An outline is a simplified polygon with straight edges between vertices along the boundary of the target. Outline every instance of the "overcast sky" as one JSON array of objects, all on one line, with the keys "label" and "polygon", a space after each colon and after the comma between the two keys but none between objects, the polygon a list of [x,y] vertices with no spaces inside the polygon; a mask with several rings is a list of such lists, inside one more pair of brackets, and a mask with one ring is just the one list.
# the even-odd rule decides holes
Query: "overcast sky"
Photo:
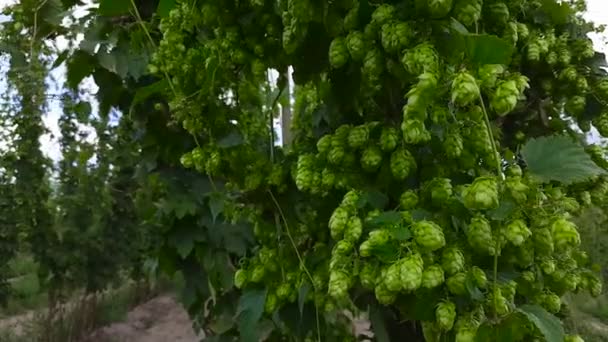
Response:
[{"label": "overcast sky", "polygon": [[[57,100],[50,103],[49,113],[44,117],[44,121],[50,132],[41,138],[43,149],[47,156],[55,160],[60,159],[60,152],[57,140],[59,133],[59,129],[57,121],[61,113],[61,109]],[[598,24],[604,24],[608,25],[608,0],[587,0],[588,6],[588,11],[585,16],[587,20],[593,21]],[[591,36],[597,50],[608,54],[608,33],[600,35],[595,35]],[[53,70],[53,75],[60,83],[64,77],[65,69],[63,66]],[[85,86],[93,92],[97,90],[91,79],[85,81]],[[15,2],[15,0],[0,0],[0,9],[10,4]],[[59,93],[59,89],[54,88],[50,90]],[[0,22],[7,20],[0,15],[0,16]],[[2,82],[0,82],[0,92],[2,89]],[[83,130],[90,130],[83,126]]]}]

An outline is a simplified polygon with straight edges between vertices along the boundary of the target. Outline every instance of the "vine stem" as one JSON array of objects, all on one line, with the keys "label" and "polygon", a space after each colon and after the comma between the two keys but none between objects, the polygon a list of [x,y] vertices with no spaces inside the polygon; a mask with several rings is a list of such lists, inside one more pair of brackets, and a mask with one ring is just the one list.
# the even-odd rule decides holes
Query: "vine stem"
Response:
[{"label": "vine stem", "polygon": [[500,158],[494,137],[489,118],[483,98],[480,92],[479,98],[481,105],[485,120],[486,127],[489,134],[496,164],[496,170],[499,177],[504,178],[500,161]]},{"label": "vine stem", "polygon": [[[287,220],[279,203],[271,190],[269,188],[268,192],[279,212],[279,214],[284,224],[286,233],[300,263],[301,268],[303,269],[309,279],[314,290],[315,290],[315,286],[313,278],[306,266],[303,259],[300,254],[298,250],[294,240],[290,232],[290,229]],[[320,322],[318,309],[315,304],[315,311],[317,327],[318,341],[321,342],[320,327]]]}]

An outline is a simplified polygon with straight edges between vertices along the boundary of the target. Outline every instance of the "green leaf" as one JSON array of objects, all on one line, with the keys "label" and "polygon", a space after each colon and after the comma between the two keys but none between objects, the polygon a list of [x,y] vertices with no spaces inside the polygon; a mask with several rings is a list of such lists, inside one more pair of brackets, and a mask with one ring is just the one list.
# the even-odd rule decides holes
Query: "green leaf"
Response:
[{"label": "green leaf", "polygon": [[209,207],[212,215],[213,221],[214,222],[219,214],[223,211],[224,207],[224,200],[223,196],[219,193],[214,193],[210,196],[209,201]]},{"label": "green leaf", "polygon": [[497,36],[484,34],[468,34],[464,36],[464,42],[466,49],[467,56],[471,62],[482,65],[485,64],[508,64],[511,58],[513,51],[512,45]]},{"label": "green leaf", "polygon": [[411,232],[409,228],[403,225],[395,225],[390,231],[391,235],[395,240],[399,241],[403,241],[408,240],[412,236]]},{"label": "green leaf", "polygon": [[302,316],[303,312],[304,306],[306,299],[306,298],[311,288],[311,286],[309,282],[305,280],[304,280],[299,290],[298,299],[298,305],[299,311]]},{"label": "green leaf", "polygon": [[465,35],[469,34],[469,32],[467,28],[461,23],[459,21],[452,17],[451,19],[450,17],[450,27],[453,31],[463,35]]},{"label": "green leaf", "polygon": [[377,209],[383,209],[387,204],[389,200],[388,196],[381,192],[377,190],[368,191],[364,192],[359,201],[358,207],[363,207],[366,203]]},{"label": "green leaf", "polygon": [[130,112],[139,104],[143,102],[151,96],[157,94],[162,93],[168,89],[168,83],[166,79],[161,80],[144,87],[138,89],[135,94],[132,101]]},{"label": "green leaf", "polygon": [[100,15],[105,16],[116,16],[128,14],[131,8],[131,0],[100,0],[99,8],[98,11]]},{"label": "green leaf", "polygon": [[86,77],[92,74],[95,68],[95,62],[94,58],[90,55],[78,49],[74,54],[67,62],[67,72],[66,74],[67,84],[70,88],[75,89],[79,86],[80,82]]},{"label": "green leaf", "polygon": [[515,203],[510,200],[506,199],[500,201],[500,204],[498,208],[488,211],[488,217],[496,221],[503,221],[510,217],[517,207]]},{"label": "green leaf", "polygon": [[386,211],[366,222],[370,225],[375,227],[388,226],[394,225],[400,223],[402,220],[401,214],[396,211]]},{"label": "green leaf", "polygon": [[387,330],[382,313],[380,308],[376,306],[372,306],[370,309],[370,318],[372,329],[374,333],[375,340],[379,342],[390,342],[390,337]]},{"label": "green leaf", "polygon": [[521,313],[532,323],[535,325],[542,334],[547,342],[562,342],[564,339],[564,329],[559,319],[538,305],[523,305],[516,310]]},{"label": "green leaf", "polygon": [[69,53],[69,51],[67,50],[65,50],[57,56],[51,67],[51,69],[54,69],[61,65],[67,58]]},{"label": "green leaf", "polygon": [[566,184],[584,181],[590,178],[606,172],[596,165],[585,151],[583,147],[573,141],[569,137],[563,136],[549,136],[529,140],[523,147],[521,151],[523,157],[531,174],[537,178],[542,182],[557,181]]},{"label": "green leaf", "polygon": [[262,316],[266,299],[267,289],[261,290],[254,289],[245,291],[240,298],[237,311],[238,319],[238,328],[240,335],[240,340],[246,342],[258,342],[257,337],[258,335],[256,329],[258,322]]},{"label": "green leaf", "polygon": [[574,14],[572,7],[566,3],[560,3],[555,0],[542,0],[542,5],[536,14],[534,18],[538,23],[549,23],[552,25],[560,25],[568,23],[570,19]]},{"label": "green leaf", "polygon": [[159,17],[163,18],[169,15],[170,11],[175,7],[175,0],[160,0],[157,9],[157,13]]}]

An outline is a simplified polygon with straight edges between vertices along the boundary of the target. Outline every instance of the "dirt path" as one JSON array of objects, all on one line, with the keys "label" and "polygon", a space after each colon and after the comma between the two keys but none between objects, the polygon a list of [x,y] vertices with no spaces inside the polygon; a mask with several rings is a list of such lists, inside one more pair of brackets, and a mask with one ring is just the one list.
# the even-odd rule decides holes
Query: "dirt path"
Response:
[{"label": "dirt path", "polygon": [[164,295],[153,299],[145,303],[138,306],[128,313],[127,319],[123,322],[119,322],[100,329],[90,336],[87,342],[197,342],[201,341],[202,337],[197,338],[192,328],[191,322],[187,314],[180,304],[176,302],[174,298],[168,295]]}]

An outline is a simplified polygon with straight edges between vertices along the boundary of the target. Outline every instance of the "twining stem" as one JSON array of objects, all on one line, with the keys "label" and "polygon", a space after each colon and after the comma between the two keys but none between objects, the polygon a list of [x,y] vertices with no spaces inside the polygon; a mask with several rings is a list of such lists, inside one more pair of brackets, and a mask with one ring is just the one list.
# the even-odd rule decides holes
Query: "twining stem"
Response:
[{"label": "twining stem", "polygon": [[504,179],[504,175],[503,174],[501,165],[500,158],[494,137],[489,118],[481,92],[479,96],[481,105],[484,115],[486,127],[490,137],[492,149],[494,154],[494,158],[496,162],[496,167],[497,175]]},{"label": "twining stem", "polygon": [[[279,214],[284,224],[286,233],[294,250],[299,261],[301,267],[311,282],[311,286],[315,289],[315,286],[313,278],[306,266],[303,259],[300,254],[298,250],[294,240],[291,234],[287,220],[285,216],[279,203],[274,195],[270,189],[268,192],[279,212]],[[315,305],[315,310],[317,327],[318,341],[321,342],[320,329],[320,323],[318,309]]]}]

